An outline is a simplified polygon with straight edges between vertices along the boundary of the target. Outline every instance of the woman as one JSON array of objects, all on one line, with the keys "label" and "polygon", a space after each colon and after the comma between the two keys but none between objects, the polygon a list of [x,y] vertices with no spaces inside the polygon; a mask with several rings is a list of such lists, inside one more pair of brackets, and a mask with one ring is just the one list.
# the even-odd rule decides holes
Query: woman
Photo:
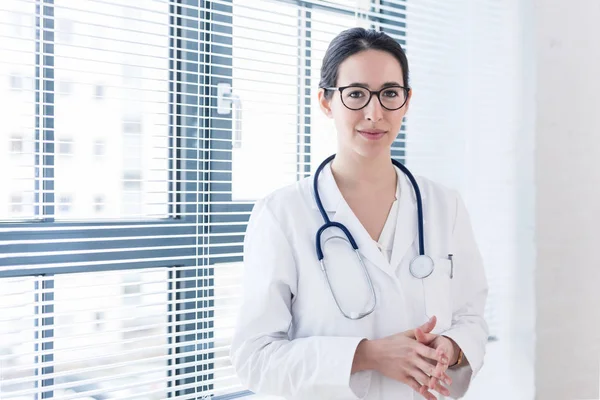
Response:
[{"label": "woman", "polygon": [[[334,121],[338,138],[338,151],[332,161],[327,159],[313,176],[275,192],[256,204],[249,222],[244,249],[245,280],[242,307],[231,350],[232,363],[243,384],[256,393],[282,396],[289,399],[402,399],[425,398],[434,400],[436,392],[446,396],[461,397],[482,365],[488,334],[483,316],[488,286],[465,206],[456,192],[421,177],[412,182],[409,172],[391,162],[391,148],[409,106],[412,91],[408,88],[408,62],[400,45],[384,33],[356,28],[342,32],[331,42],[323,61],[319,95],[321,110]],[[347,229],[359,250],[354,251],[343,227]],[[421,212],[424,220],[421,231],[419,221]],[[325,229],[319,230],[328,221],[333,222]]]}]

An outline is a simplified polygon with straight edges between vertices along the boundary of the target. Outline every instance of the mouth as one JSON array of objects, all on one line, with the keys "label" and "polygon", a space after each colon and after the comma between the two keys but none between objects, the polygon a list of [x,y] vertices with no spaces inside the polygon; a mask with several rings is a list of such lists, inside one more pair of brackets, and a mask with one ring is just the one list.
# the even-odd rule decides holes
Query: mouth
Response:
[{"label": "mouth", "polygon": [[363,130],[357,130],[358,133],[365,138],[369,140],[378,140],[382,138],[387,132],[382,130],[376,129],[367,129]]}]

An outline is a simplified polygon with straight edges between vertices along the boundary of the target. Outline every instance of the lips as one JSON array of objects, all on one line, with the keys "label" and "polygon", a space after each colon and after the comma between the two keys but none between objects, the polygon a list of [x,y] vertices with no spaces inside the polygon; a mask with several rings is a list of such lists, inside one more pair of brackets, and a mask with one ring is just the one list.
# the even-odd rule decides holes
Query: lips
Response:
[{"label": "lips", "polygon": [[369,140],[377,140],[383,137],[386,133],[387,132],[382,130],[376,129],[366,129],[364,130],[358,130],[358,133],[362,136]]}]

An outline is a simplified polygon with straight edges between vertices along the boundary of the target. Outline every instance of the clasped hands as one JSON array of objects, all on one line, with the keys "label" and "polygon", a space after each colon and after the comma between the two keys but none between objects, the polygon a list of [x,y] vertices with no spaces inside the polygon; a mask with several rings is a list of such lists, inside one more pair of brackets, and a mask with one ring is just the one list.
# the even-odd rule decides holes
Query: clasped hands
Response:
[{"label": "clasped hands", "polygon": [[428,400],[436,400],[436,397],[429,391],[435,391],[445,396],[450,394],[448,389],[443,383],[448,386],[452,384],[452,380],[446,373],[447,368],[456,362],[458,355],[458,346],[450,339],[444,336],[431,333],[436,323],[435,316],[418,328],[375,340],[364,340],[357,346],[352,372],[370,369],[375,370],[392,379],[405,383]]}]

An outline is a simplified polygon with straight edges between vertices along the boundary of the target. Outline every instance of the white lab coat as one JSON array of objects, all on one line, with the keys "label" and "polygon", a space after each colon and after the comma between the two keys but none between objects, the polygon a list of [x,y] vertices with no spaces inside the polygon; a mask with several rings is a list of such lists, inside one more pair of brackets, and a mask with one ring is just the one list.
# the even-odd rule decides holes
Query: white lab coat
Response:
[{"label": "white lab coat", "polygon": [[[331,220],[344,224],[354,236],[374,285],[377,302],[374,312],[361,320],[346,319],[335,304],[315,252],[315,233],[324,222],[313,199],[312,176],[275,192],[255,204],[245,239],[243,299],[230,354],[236,373],[247,388],[259,394],[282,396],[287,399],[360,399],[401,400],[422,398],[409,387],[372,370],[351,374],[351,368],[356,347],[363,338],[376,339],[415,328],[436,314],[438,322],[433,333],[442,333],[456,341],[469,361],[466,366],[447,370],[452,379],[451,397],[458,398],[464,395],[471,381],[482,366],[489,330],[483,316],[488,289],[483,266],[465,206],[457,193],[427,179],[417,177],[423,198],[426,253],[434,259],[436,266],[434,273],[423,280],[416,279],[409,273],[409,261],[418,254],[416,197],[408,179],[398,170],[400,194],[391,262],[385,257],[343,199],[331,172],[327,165],[319,177],[319,191],[325,209]],[[330,279],[340,304],[346,312],[367,310],[373,299],[359,263],[348,246],[340,247],[340,241],[334,239],[326,243],[325,259]],[[454,264],[452,280],[448,254],[453,254]],[[332,237],[336,232],[328,230],[322,240]]]}]

